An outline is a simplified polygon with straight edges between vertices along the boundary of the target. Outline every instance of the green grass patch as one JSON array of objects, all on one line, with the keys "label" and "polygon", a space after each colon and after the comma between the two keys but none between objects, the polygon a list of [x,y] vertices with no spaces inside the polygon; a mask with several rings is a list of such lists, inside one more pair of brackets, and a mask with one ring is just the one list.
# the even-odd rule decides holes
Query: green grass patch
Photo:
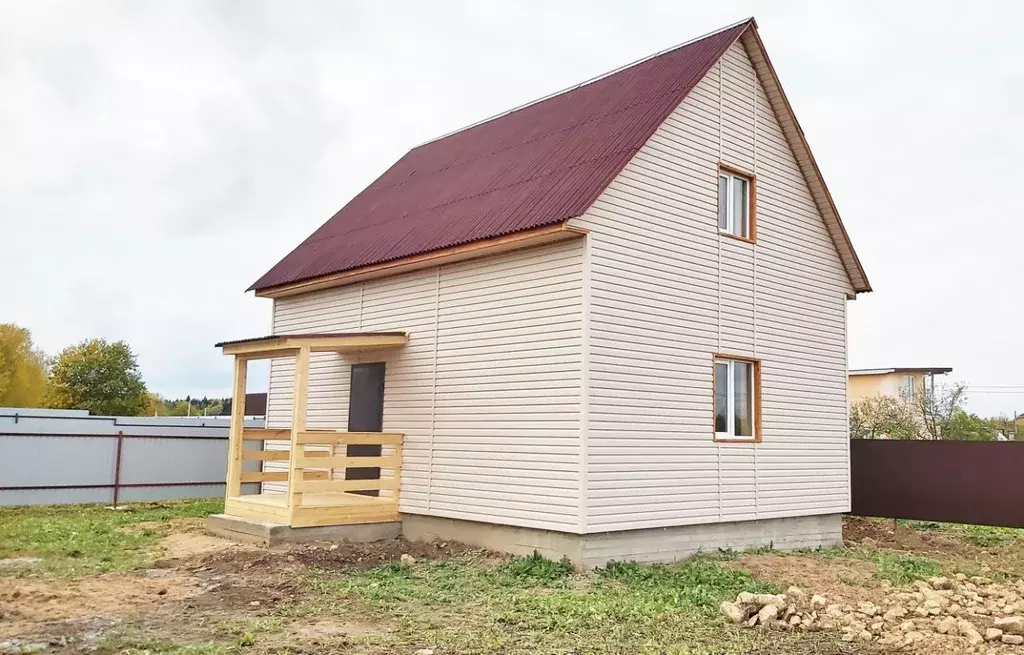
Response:
[{"label": "green grass patch", "polygon": [[20,556],[41,558],[40,562],[27,569],[0,570],[0,575],[17,575],[27,573],[43,573],[60,576],[76,576],[133,569],[144,563],[149,556],[152,546],[167,533],[159,528],[134,530],[124,529],[134,524],[165,521],[183,517],[202,517],[222,511],[222,500],[192,500],[129,504],[124,510],[109,510],[101,505],[72,505],[0,508],[0,559]]},{"label": "green grass patch", "polygon": [[889,580],[893,585],[900,586],[908,584],[916,580],[940,575],[942,571],[941,564],[931,559],[917,556],[879,551],[869,552],[867,558],[875,563],[878,568],[877,577]]},{"label": "green grass patch", "polygon": [[541,556],[535,551],[533,555],[526,557],[514,557],[505,562],[497,571],[498,575],[506,577],[513,581],[522,585],[542,584],[551,584],[565,579],[571,576],[574,571],[572,565],[566,561],[556,562]]},{"label": "green grass patch", "polygon": [[1024,535],[1024,529],[966,524],[950,523],[944,523],[932,521],[900,521],[906,526],[919,532],[941,532],[960,539],[973,545],[983,548],[996,548],[1013,545]]},{"label": "green grass patch", "polygon": [[[718,604],[742,591],[777,592],[778,587],[754,580],[749,572],[723,566],[713,557],[701,557],[673,565],[649,566],[617,561],[593,573],[577,573],[566,563],[549,561],[537,555],[508,559],[500,564],[466,557],[448,562],[424,561],[413,565],[389,564],[366,572],[347,575],[311,574],[312,596],[281,610],[287,616],[342,613],[374,617],[387,616],[392,627],[388,635],[389,645],[399,649],[437,648],[444,652],[502,653],[744,653],[765,635],[726,626],[717,611]],[[767,636],[774,640],[791,638],[776,634]]]}]

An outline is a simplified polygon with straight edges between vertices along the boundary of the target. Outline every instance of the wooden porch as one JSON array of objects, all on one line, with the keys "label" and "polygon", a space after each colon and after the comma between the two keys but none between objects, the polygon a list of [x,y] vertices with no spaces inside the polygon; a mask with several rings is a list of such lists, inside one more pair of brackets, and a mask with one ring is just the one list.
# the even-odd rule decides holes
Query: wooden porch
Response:
[{"label": "wooden porch", "polygon": [[[235,357],[232,410],[230,427],[225,512],[229,516],[296,527],[324,526],[395,521],[399,519],[398,511],[403,435],[398,433],[340,431],[307,429],[306,422],[310,356],[312,352],[349,352],[401,347],[408,341],[408,335],[399,332],[278,336],[219,343],[224,353]],[[291,428],[244,428],[244,419],[247,367],[249,360],[286,357],[295,356],[292,421]],[[348,446],[380,446],[379,454],[370,456],[350,456],[344,453]],[[260,483],[261,494],[242,495],[242,483]],[[354,470],[378,472],[370,479],[347,479]],[[259,470],[247,470],[244,464],[256,462]],[[267,482],[279,489],[266,490]]]}]

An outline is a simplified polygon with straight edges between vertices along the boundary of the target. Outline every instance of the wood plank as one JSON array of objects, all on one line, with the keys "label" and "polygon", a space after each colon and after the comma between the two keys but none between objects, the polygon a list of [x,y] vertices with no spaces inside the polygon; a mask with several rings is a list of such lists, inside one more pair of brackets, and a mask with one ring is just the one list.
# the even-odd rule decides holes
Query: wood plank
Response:
[{"label": "wood plank", "polygon": [[241,482],[274,482],[289,481],[288,472],[284,471],[279,472],[243,472],[241,475]]},{"label": "wood plank", "polygon": [[230,421],[226,484],[225,497],[241,496],[242,469],[243,439],[247,375],[247,362],[243,359],[235,358],[232,400],[232,409]]},{"label": "wood plank", "polygon": [[388,489],[398,489],[399,481],[393,477],[384,479],[360,480],[334,480],[312,481],[299,481],[295,482],[297,492],[304,493],[322,493]]},{"label": "wood plank", "polygon": [[392,469],[401,465],[401,459],[393,455],[374,457],[319,456],[315,457],[298,457],[297,466],[301,468],[335,468],[333,469],[376,467]]},{"label": "wood plank", "polygon": [[580,237],[586,234],[585,230],[569,226],[564,222],[551,226],[546,226],[481,241],[461,245],[380,264],[362,267],[351,271],[323,276],[309,280],[255,291],[258,297],[282,297],[349,284],[362,280],[376,278],[467,259],[506,252],[526,247],[551,243]]},{"label": "wood plank", "polygon": [[[309,376],[310,349],[308,345],[300,348],[296,357],[293,378],[293,400],[292,423],[290,439],[290,452],[296,452],[305,449],[299,448],[300,442],[299,438],[306,429]],[[289,508],[293,508],[301,504],[301,498],[298,494],[302,491],[298,486],[303,479],[302,470],[296,464],[297,456],[290,459],[287,478],[289,486]]]},{"label": "wood plank", "polygon": [[324,335],[318,336],[286,335],[238,343],[227,343],[222,346],[223,353],[242,357],[246,359],[260,359],[296,355],[304,348],[308,349],[312,352],[342,352],[352,350],[387,348],[406,345],[410,337],[404,333],[352,333],[348,334]]},{"label": "wood plank", "polygon": [[242,456],[243,460],[256,461],[287,461],[290,457],[289,451],[267,451],[243,450]]},{"label": "wood plank", "polygon": [[[295,508],[291,523],[292,527],[301,527],[371,523],[394,521],[400,520],[397,504],[388,503],[377,506],[342,506],[335,508]],[[331,512],[323,512],[322,509],[331,509]],[[309,509],[319,510],[314,512]]]},{"label": "wood plank", "polygon": [[243,432],[242,439],[250,441],[285,440],[290,439],[291,429],[244,428]]},{"label": "wood plank", "polygon": [[320,444],[387,445],[396,446],[401,445],[404,435],[400,433],[356,432],[310,431],[301,431],[298,436],[297,444]]},{"label": "wood plank", "polygon": [[281,523],[288,524],[290,519],[287,508],[247,503],[238,499],[227,499],[225,503],[225,513],[229,516],[235,516],[273,523]]}]

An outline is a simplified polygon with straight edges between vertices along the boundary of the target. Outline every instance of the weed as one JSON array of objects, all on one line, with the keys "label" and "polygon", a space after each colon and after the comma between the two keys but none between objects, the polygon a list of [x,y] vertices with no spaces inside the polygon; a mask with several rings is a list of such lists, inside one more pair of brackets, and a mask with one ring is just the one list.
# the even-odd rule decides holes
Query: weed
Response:
[{"label": "weed", "polygon": [[446,562],[425,561],[410,567],[388,565],[356,575],[322,576],[311,583],[316,599],[307,598],[302,606],[280,608],[289,615],[335,611],[379,616],[386,611],[398,627],[390,634],[394,644],[415,648],[427,643],[448,652],[505,653],[564,652],[610,653],[715,652],[744,650],[754,635],[724,628],[716,605],[743,590],[759,592],[777,591],[777,587],[755,581],[748,572],[719,566],[715,556],[699,557],[678,565],[648,566],[630,562],[614,562],[592,574],[574,573],[570,565],[536,556],[510,558],[494,569],[482,561],[467,558]]},{"label": "weed", "polygon": [[558,562],[545,558],[536,551],[531,555],[526,557],[514,557],[509,559],[494,573],[498,576],[512,579],[522,584],[547,584],[567,578],[573,574],[573,566],[566,560]]},{"label": "weed", "polygon": [[895,586],[902,586],[915,580],[938,575],[942,572],[941,566],[933,560],[927,558],[910,555],[893,553],[882,551],[875,551],[868,554],[867,559],[874,561],[878,568],[877,577],[891,581]]}]

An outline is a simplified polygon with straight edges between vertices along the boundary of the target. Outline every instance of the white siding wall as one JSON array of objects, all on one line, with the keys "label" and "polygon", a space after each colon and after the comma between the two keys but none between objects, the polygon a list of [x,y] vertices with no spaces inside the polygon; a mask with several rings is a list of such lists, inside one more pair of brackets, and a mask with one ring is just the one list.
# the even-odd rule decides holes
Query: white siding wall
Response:
[{"label": "white siding wall", "polygon": [[[845,326],[845,296],[852,290],[825,227],[743,48],[738,42],[698,85],[576,225],[589,229],[588,402],[584,432],[587,501],[584,526],[587,532],[842,512],[849,509]],[[713,442],[712,355],[719,351],[762,358],[763,438],[761,445]],[[722,161],[757,173],[757,245],[719,236],[717,226],[717,167]]]},{"label": "white siding wall", "polygon": [[[350,366],[353,362],[385,361],[384,430],[405,433],[400,511],[548,529],[575,530],[578,521],[582,314],[582,242],[576,241],[475,260],[275,301],[274,333],[407,330],[412,336],[406,348],[345,358],[329,353],[312,356],[307,423],[312,427],[343,430],[347,427]],[[267,423],[272,427],[290,425],[293,359],[272,361]]]}]

